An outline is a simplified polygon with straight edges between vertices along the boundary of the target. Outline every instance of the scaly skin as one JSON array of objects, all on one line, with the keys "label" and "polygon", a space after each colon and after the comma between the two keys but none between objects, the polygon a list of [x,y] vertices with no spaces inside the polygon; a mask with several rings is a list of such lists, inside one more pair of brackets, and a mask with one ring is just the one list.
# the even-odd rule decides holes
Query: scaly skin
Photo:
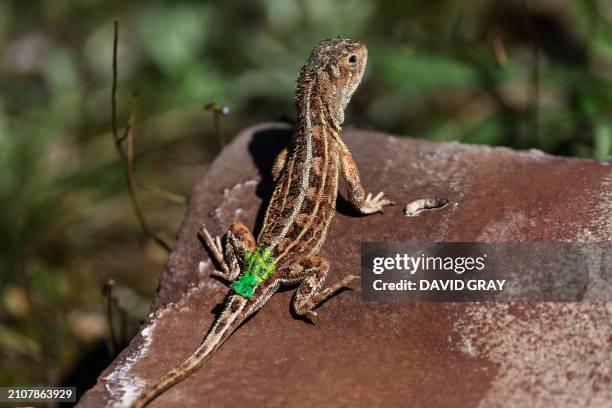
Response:
[{"label": "scaly skin", "polygon": [[274,258],[275,272],[256,286],[252,295],[241,294],[233,290],[228,296],[224,310],[211,328],[203,342],[189,358],[142,392],[132,404],[133,408],[142,408],[164,391],[201,367],[236,329],[244,321],[263,306],[281,285],[299,284],[293,300],[293,308],[298,315],[316,317],[314,309],[340,289],[349,286],[358,276],[349,275],[330,287],[321,290],[329,269],[328,261],[317,255],[325,239],[327,231],[335,212],[339,174],[345,179],[348,189],[348,199],[354,208],[364,215],[382,212],[384,206],[394,204],[380,193],[374,197],[365,194],[360,181],[357,167],[349,151],[340,138],[340,126],[344,120],[344,111],[352,95],[359,84],[366,66],[367,50],[363,43],[346,39],[331,39],[318,43],[298,76],[296,99],[298,119],[292,144],[279,154],[272,170],[277,183],[267,211],[262,229],[256,242],[250,231],[240,221],[235,221],[225,237],[225,247],[218,237],[213,238],[204,227],[201,233],[220,268],[214,274],[232,283],[245,274],[245,255],[261,247],[270,250]]}]

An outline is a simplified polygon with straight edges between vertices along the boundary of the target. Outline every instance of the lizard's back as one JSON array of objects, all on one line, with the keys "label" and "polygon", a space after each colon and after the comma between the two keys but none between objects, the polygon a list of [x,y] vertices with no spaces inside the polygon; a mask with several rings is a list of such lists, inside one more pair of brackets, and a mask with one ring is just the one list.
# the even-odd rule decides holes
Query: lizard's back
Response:
[{"label": "lizard's back", "polygon": [[331,134],[331,130],[322,123],[311,124],[308,132],[308,124],[300,124],[293,139],[285,165],[274,190],[258,240],[258,244],[269,248],[275,257],[277,266],[291,264],[294,260],[317,254],[323,244],[328,227],[334,215],[338,186],[339,158],[338,145]]}]

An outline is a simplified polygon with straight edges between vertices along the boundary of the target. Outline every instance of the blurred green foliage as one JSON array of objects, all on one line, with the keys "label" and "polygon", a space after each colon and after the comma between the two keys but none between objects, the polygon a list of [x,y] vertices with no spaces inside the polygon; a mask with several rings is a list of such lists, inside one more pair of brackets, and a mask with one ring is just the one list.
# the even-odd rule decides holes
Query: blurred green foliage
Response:
[{"label": "blurred green foliage", "polygon": [[[121,21],[119,48],[119,120],[124,125],[129,114],[131,91],[139,90],[135,135],[137,179],[185,196],[218,151],[210,114],[201,110],[210,100],[230,106],[232,114],[220,123],[227,138],[246,125],[293,115],[293,93],[296,74],[317,40],[338,35],[361,39],[368,44],[370,59],[366,77],[347,112],[347,122],[414,137],[541,149],[551,153],[607,160],[612,156],[612,3],[604,0],[533,1],[427,0],[377,2],[373,0],[300,0],[129,2],[91,0],[9,1],[0,2],[0,320],[0,385],[35,383],[60,384],[80,370],[95,378],[100,367],[87,363],[109,336],[102,287],[110,277],[117,281],[113,293],[132,333],[145,314],[166,254],[142,236],[125,191],[125,176],[114,148],[110,131],[112,20]],[[185,209],[140,190],[138,196],[151,227],[168,240],[174,235]],[[101,367],[113,356],[105,355]]]}]

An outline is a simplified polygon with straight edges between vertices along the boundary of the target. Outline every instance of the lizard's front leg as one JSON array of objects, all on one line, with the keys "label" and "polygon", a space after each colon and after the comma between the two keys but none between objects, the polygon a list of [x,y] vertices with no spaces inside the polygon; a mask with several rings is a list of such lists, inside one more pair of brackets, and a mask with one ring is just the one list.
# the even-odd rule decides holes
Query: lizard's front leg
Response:
[{"label": "lizard's front leg", "polygon": [[206,228],[202,227],[201,233],[215,261],[221,269],[213,271],[212,274],[232,283],[238,277],[241,271],[240,264],[241,263],[245,252],[254,251],[256,247],[255,239],[247,227],[239,221],[235,220],[225,236],[225,247],[223,247],[220,237],[212,237]]},{"label": "lizard's front leg", "polygon": [[346,182],[348,189],[348,199],[352,206],[362,214],[371,214],[379,212],[383,213],[383,206],[396,204],[386,198],[383,191],[374,196],[370,193],[366,196],[362,186],[357,166],[351,154],[344,146],[340,151],[340,155],[343,178]]},{"label": "lizard's front leg", "polygon": [[311,317],[316,317],[317,313],[313,310],[335,293],[342,288],[349,287],[351,282],[359,278],[357,275],[350,275],[328,288],[320,290],[327,276],[329,269],[329,262],[323,258],[318,256],[304,258],[295,264],[291,265],[287,274],[287,280],[292,281],[303,279],[295,294],[293,301],[293,306],[294,310],[298,315]]}]

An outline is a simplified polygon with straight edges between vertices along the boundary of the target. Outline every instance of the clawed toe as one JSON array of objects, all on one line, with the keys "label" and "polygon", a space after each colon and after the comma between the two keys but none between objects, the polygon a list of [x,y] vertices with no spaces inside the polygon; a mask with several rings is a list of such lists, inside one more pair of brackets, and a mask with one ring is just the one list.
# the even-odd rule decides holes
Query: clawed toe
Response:
[{"label": "clawed toe", "polygon": [[383,207],[390,205],[394,205],[395,203],[386,198],[384,192],[380,192],[374,196],[370,193],[367,194],[365,201],[364,210],[363,212],[367,214],[375,213],[380,212],[378,213],[383,213]]},{"label": "clawed toe", "polygon": [[221,238],[217,236],[213,238],[208,231],[203,225],[199,233],[203,236],[204,240],[214,259],[223,271],[221,273],[224,275],[217,275],[213,273],[214,276],[226,277],[229,270],[224,258],[223,253],[223,247],[221,242]]}]

